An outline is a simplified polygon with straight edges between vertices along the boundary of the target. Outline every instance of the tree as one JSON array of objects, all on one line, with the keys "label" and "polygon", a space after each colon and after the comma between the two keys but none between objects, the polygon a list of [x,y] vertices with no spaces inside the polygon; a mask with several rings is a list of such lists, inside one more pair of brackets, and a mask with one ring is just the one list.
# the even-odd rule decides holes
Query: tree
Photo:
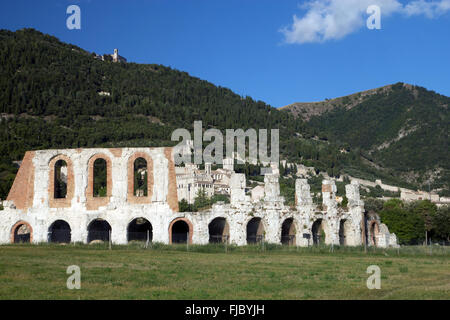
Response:
[{"label": "tree", "polygon": [[179,211],[182,212],[188,212],[190,209],[190,207],[187,201],[185,200],[187,199],[181,199],[183,200],[179,201]]},{"label": "tree", "polygon": [[197,193],[194,203],[194,210],[197,211],[205,208],[209,206],[210,204],[210,200],[205,191],[202,187]]},{"label": "tree", "polygon": [[402,201],[398,199],[392,199],[384,203],[383,209],[379,214],[382,222],[388,226],[389,230],[397,235],[400,244],[416,244],[424,239],[425,228],[424,225],[424,221],[418,213],[405,207]]},{"label": "tree", "polygon": [[433,227],[434,235],[439,239],[445,240],[446,241],[450,241],[450,208],[449,206],[445,206],[443,207],[438,209],[433,217]]},{"label": "tree", "polygon": [[421,200],[423,201],[418,201],[413,204],[413,209],[412,207],[413,212],[422,218],[423,220],[424,225],[425,229],[425,242],[428,243],[428,235],[431,230],[432,230],[433,226],[434,215],[436,214],[437,208],[435,204],[434,204],[429,200]]}]

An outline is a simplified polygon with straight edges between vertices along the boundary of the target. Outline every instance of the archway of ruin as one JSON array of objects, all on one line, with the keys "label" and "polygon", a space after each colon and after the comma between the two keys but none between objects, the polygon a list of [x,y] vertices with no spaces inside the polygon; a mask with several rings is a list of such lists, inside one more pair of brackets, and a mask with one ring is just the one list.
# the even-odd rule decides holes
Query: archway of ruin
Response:
[{"label": "archway of ruin", "polygon": [[180,219],[176,219],[170,224],[169,231],[170,239],[169,239],[171,244],[182,243],[188,243],[186,242],[192,243],[192,225],[188,220],[183,218],[178,218]]},{"label": "archway of ruin", "polygon": [[377,240],[377,236],[379,233],[379,226],[377,221],[375,220],[370,223],[369,230],[369,240],[371,245],[376,246],[378,245]]},{"label": "archway of ruin", "polygon": [[88,237],[87,242],[90,243],[93,241],[109,241],[110,239],[110,233],[112,229],[111,228],[110,224],[105,220],[100,219],[96,219],[91,222],[88,227]]},{"label": "archway of ruin", "polygon": [[71,241],[71,229],[69,225],[66,221],[62,220],[57,220],[51,224],[48,230],[48,242],[55,243],[70,243]]},{"label": "archway of ruin", "polygon": [[281,243],[284,245],[295,245],[296,243],[296,231],[295,224],[293,218],[289,218],[285,220],[284,221],[282,225],[281,236]]},{"label": "archway of ruin", "polygon": [[208,226],[209,234],[209,243],[228,243],[229,241],[229,226],[225,218],[221,217],[219,217],[214,219],[210,222]]},{"label": "archway of ruin", "polygon": [[33,231],[31,227],[27,222],[21,221],[14,225],[11,231],[11,242],[14,243],[31,243],[32,241],[33,235]]},{"label": "archway of ruin", "polygon": [[250,220],[247,225],[247,243],[249,244],[253,244],[258,243],[262,241],[264,241],[264,226],[261,219],[256,217]]},{"label": "archway of ruin", "polygon": [[341,219],[343,220],[340,220],[339,231],[339,244],[342,245],[348,245],[348,243],[350,239],[351,225],[350,220],[345,219]]},{"label": "archway of ruin", "polygon": [[128,242],[133,241],[147,241],[147,238],[150,242],[152,241],[153,233],[152,225],[151,224],[147,219],[143,218],[136,218],[130,222],[127,228],[127,238]]},{"label": "archway of ruin", "polygon": [[322,219],[318,219],[313,223],[312,228],[312,230],[313,244],[317,245],[326,243],[325,242],[326,238],[325,226],[326,222]]}]

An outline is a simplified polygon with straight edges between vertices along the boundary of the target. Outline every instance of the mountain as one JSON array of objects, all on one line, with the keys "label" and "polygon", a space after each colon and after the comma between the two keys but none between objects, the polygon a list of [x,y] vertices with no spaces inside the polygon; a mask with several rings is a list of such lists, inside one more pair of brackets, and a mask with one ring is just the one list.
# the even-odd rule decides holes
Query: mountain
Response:
[{"label": "mountain", "polygon": [[404,180],[428,189],[428,182],[435,188],[448,189],[450,177],[449,131],[450,115],[449,110],[450,98],[425,89],[421,87],[402,83],[395,84],[338,98],[315,103],[295,103],[282,108],[282,110],[306,121],[311,131],[324,136],[332,142],[340,145],[346,149],[360,149],[362,157],[369,163],[380,170],[394,170]]},{"label": "mountain", "polygon": [[254,128],[280,128],[280,139],[285,141],[296,132],[302,132],[302,124],[293,117],[259,101],[237,95],[230,90],[191,76],[186,73],[156,64],[116,63],[98,60],[95,53],[90,53],[74,45],[63,43],[56,38],[32,29],[14,31],[0,30],[0,139],[0,198],[5,198],[15,174],[13,161],[20,161],[26,150],[53,148],[148,146],[175,145],[170,136],[176,128],[192,129],[194,120],[202,120],[204,130],[213,127],[223,130],[227,128]]},{"label": "mountain", "polygon": [[[308,122],[313,116],[319,116],[324,113],[332,110],[339,107],[343,107],[348,110],[356,106],[369,97],[375,94],[388,91],[392,88],[392,84],[384,87],[370,90],[341,97],[318,102],[297,102],[280,108],[280,110],[288,111],[296,117],[300,118]],[[410,85],[405,84],[406,87]]]},{"label": "mountain", "polygon": [[[185,72],[156,64],[117,63],[97,59],[95,54],[32,29],[24,29],[16,31],[0,30],[0,198],[5,199],[17,170],[14,161],[20,161],[26,150],[57,148],[166,146],[177,144],[169,140],[175,128],[185,128],[192,131],[194,121],[203,120],[203,130],[214,127],[223,131],[228,128],[280,129],[280,157],[289,161],[315,167],[317,171],[327,172],[331,177],[347,173],[356,177],[374,180],[381,178],[383,182],[411,188],[421,187],[424,181],[422,175],[430,168],[442,168],[440,175],[432,183],[431,188],[442,187],[448,191],[448,178],[442,178],[448,171],[448,153],[448,136],[442,127],[448,119],[448,98],[419,88],[412,91],[401,85],[392,86],[388,94],[375,89],[375,93],[365,95],[361,101],[352,97],[337,99],[340,103],[325,112],[303,119],[289,112],[290,108],[276,109],[265,103],[235,94],[230,90],[191,76]],[[405,138],[393,141],[399,128],[403,128],[408,137],[417,134],[440,139],[427,144],[419,141],[421,146],[429,148],[434,154],[425,156],[423,151],[408,143],[400,151],[408,153],[411,159],[424,159],[424,164],[416,163],[403,167],[395,163],[395,146]],[[410,103],[415,115],[412,122],[407,122],[395,112],[378,108],[397,102],[403,106]],[[368,113],[377,119],[365,116],[363,111],[347,119],[340,115],[358,111],[362,107],[373,110]],[[433,104],[433,111],[441,120],[434,122],[432,113],[426,112],[428,104]],[[377,146],[392,141],[386,148],[375,150]],[[254,168],[245,167],[244,172],[255,172]],[[417,178],[412,178],[405,173],[417,174]],[[423,123],[427,123],[428,132],[422,128]],[[367,128],[372,128],[373,132],[366,135]],[[400,122],[390,121],[392,117]],[[320,124],[327,119],[327,125]]]}]

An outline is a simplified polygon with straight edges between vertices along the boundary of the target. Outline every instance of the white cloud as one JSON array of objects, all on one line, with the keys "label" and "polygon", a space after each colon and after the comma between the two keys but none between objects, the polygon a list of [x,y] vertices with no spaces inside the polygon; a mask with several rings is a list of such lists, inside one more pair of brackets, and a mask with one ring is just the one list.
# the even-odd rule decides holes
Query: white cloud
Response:
[{"label": "white cloud", "polygon": [[406,5],[404,8],[404,13],[409,16],[418,15],[424,15],[428,18],[434,18],[445,13],[450,10],[450,0],[429,1],[421,0],[414,0]]},{"label": "white cloud", "polygon": [[335,40],[340,39],[352,33],[365,26],[368,16],[366,12],[367,8],[371,5],[376,5],[380,7],[382,18],[386,18],[395,13],[401,13],[407,16],[420,15],[424,15],[429,18],[438,16],[450,10],[450,0],[434,0],[430,1],[420,0],[415,0],[408,3],[404,6],[397,0],[308,0],[305,4],[301,5],[300,9],[304,10],[305,14],[299,18],[296,14],[293,17],[293,24],[280,30],[284,35],[286,43],[293,43],[324,42],[330,40]]}]

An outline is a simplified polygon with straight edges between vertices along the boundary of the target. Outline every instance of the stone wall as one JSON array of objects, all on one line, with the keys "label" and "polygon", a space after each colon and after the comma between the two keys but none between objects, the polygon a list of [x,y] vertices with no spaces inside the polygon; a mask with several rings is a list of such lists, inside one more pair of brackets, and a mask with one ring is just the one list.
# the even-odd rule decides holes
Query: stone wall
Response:
[{"label": "stone wall", "polygon": [[[259,202],[252,202],[249,196],[245,196],[246,180],[244,174],[232,174],[231,179],[231,204],[218,203],[208,211],[178,213],[177,183],[172,148],[124,148],[119,149],[98,149],[42,150],[27,153],[5,204],[5,209],[0,214],[0,243],[11,243],[18,227],[23,225],[26,230],[31,230],[30,241],[36,243],[49,241],[55,221],[64,220],[70,227],[70,241],[87,243],[94,221],[107,222],[111,229],[111,242],[118,244],[127,244],[131,222],[146,219],[151,225],[152,242],[171,243],[178,225],[183,224],[189,243],[205,244],[210,241],[210,224],[214,219],[221,218],[226,220],[227,240],[230,244],[245,245],[251,232],[249,221],[258,223],[257,239],[279,244],[288,237],[289,243],[301,246],[311,245],[315,242],[339,245],[362,245],[364,205],[359,196],[359,185],[355,182],[345,187],[349,203],[347,208],[340,208],[335,200],[336,187],[334,181],[323,180],[323,204],[313,204],[307,179],[296,180],[296,208],[286,206],[281,195],[277,174],[265,175],[264,197]],[[53,167],[59,158],[67,162],[67,196],[62,199],[53,199]],[[105,159],[107,164],[107,186],[106,197],[95,197],[93,193],[93,161],[99,158]],[[148,176],[146,197],[138,197],[133,193],[134,173],[134,161],[138,158],[146,159]],[[379,245],[392,245],[392,241],[380,241]],[[282,228],[283,223],[290,223],[289,228]]]}]

